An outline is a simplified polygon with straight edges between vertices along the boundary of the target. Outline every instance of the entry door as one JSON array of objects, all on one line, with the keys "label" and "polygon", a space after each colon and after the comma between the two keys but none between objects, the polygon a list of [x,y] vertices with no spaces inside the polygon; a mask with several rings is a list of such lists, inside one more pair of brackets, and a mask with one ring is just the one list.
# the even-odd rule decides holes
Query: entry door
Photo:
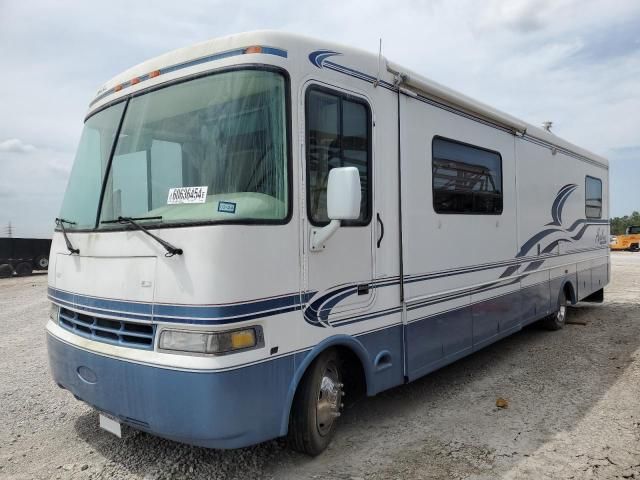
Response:
[{"label": "entry door", "polygon": [[[306,207],[304,229],[307,291],[316,292],[305,311],[306,321],[325,325],[352,322],[373,304],[374,294],[371,284],[373,274],[372,161],[372,116],[369,104],[365,99],[335,88],[309,83],[304,92],[304,153],[306,196]],[[311,251],[310,240],[313,230],[325,226],[329,221],[327,214],[327,180],[331,168],[355,166],[360,174],[362,199],[359,219],[352,221],[343,221],[341,226],[319,251]]]}]

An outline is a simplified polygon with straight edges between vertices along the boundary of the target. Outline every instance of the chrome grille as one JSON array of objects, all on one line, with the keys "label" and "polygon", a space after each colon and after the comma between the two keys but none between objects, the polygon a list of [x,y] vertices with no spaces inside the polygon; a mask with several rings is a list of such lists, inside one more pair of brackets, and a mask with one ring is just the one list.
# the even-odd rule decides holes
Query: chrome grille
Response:
[{"label": "chrome grille", "polygon": [[79,335],[93,340],[120,346],[147,349],[152,349],[155,330],[154,326],[149,324],[143,324],[121,320],[110,319],[88,315],[63,308],[61,308],[59,316],[59,324],[63,327]]}]

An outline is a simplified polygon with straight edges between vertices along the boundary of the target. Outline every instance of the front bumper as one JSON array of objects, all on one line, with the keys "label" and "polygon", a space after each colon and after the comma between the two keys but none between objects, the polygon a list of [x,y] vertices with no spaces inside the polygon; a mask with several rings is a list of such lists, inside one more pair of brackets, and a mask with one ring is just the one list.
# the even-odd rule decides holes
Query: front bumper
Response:
[{"label": "front bumper", "polygon": [[123,423],[159,436],[185,443],[212,448],[238,448],[261,442],[283,435],[284,415],[288,415],[287,396],[294,374],[294,356],[277,358],[253,365],[220,372],[196,372],[156,367],[96,354],[69,344],[48,333],[47,340],[50,367],[55,382],[88,404],[117,418]]}]

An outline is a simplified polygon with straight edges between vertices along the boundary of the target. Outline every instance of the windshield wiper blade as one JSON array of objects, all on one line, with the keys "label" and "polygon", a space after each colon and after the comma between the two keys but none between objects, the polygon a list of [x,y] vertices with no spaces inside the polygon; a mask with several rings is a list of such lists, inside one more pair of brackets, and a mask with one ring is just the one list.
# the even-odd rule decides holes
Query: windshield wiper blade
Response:
[{"label": "windshield wiper blade", "polygon": [[162,220],[163,216],[149,216],[145,217],[119,217],[116,219],[107,220],[103,220],[99,223],[107,224],[122,223],[129,223],[132,219],[133,221],[148,220]]},{"label": "windshield wiper blade", "polygon": [[162,217],[124,217],[120,216],[116,219],[103,221],[100,223],[110,223],[131,224],[155,240],[167,250],[166,257],[171,257],[175,255],[183,255],[183,249],[175,247],[168,242],[160,238],[153,234],[139,223],[137,223],[137,220],[141,220],[162,219]]},{"label": "windshield wiper blade", "polygon": [[74,225],[77,223],[61,218],[55,218],[56,225],[60,227],[62,231],[63,235],[67,248],[71,254],[79,254],[80,250],[73,247],[73,246],[67,234],[67,232],[64,226],[65,223],[70,225]]}]

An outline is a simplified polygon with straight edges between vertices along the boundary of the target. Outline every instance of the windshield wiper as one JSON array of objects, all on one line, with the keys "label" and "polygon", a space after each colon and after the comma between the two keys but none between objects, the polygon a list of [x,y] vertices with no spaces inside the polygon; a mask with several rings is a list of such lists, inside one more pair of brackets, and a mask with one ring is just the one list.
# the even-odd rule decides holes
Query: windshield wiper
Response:
[{"label": "windshield wiper", "polygon": [[140,224],[136,220],[161,220],[162,216],[146,217],[125,217],[119,216],[116,220],[111,220],[101,221],[101,223],[108,223],[131,224],[155,240],[167,250],[166,257],[171,257],[175,255],[183,255],[183,249],[175,247],[168,242],[160,238],[153,234]]},{"label": "windshield wiper", "polygon": [[74,225],[77,223],[61,218],[55,218],[56,225],[60,227],[62,231],[67,248],[71,254],[79,254],[81,250],[74,248],[67,234],[64,224]]}]

